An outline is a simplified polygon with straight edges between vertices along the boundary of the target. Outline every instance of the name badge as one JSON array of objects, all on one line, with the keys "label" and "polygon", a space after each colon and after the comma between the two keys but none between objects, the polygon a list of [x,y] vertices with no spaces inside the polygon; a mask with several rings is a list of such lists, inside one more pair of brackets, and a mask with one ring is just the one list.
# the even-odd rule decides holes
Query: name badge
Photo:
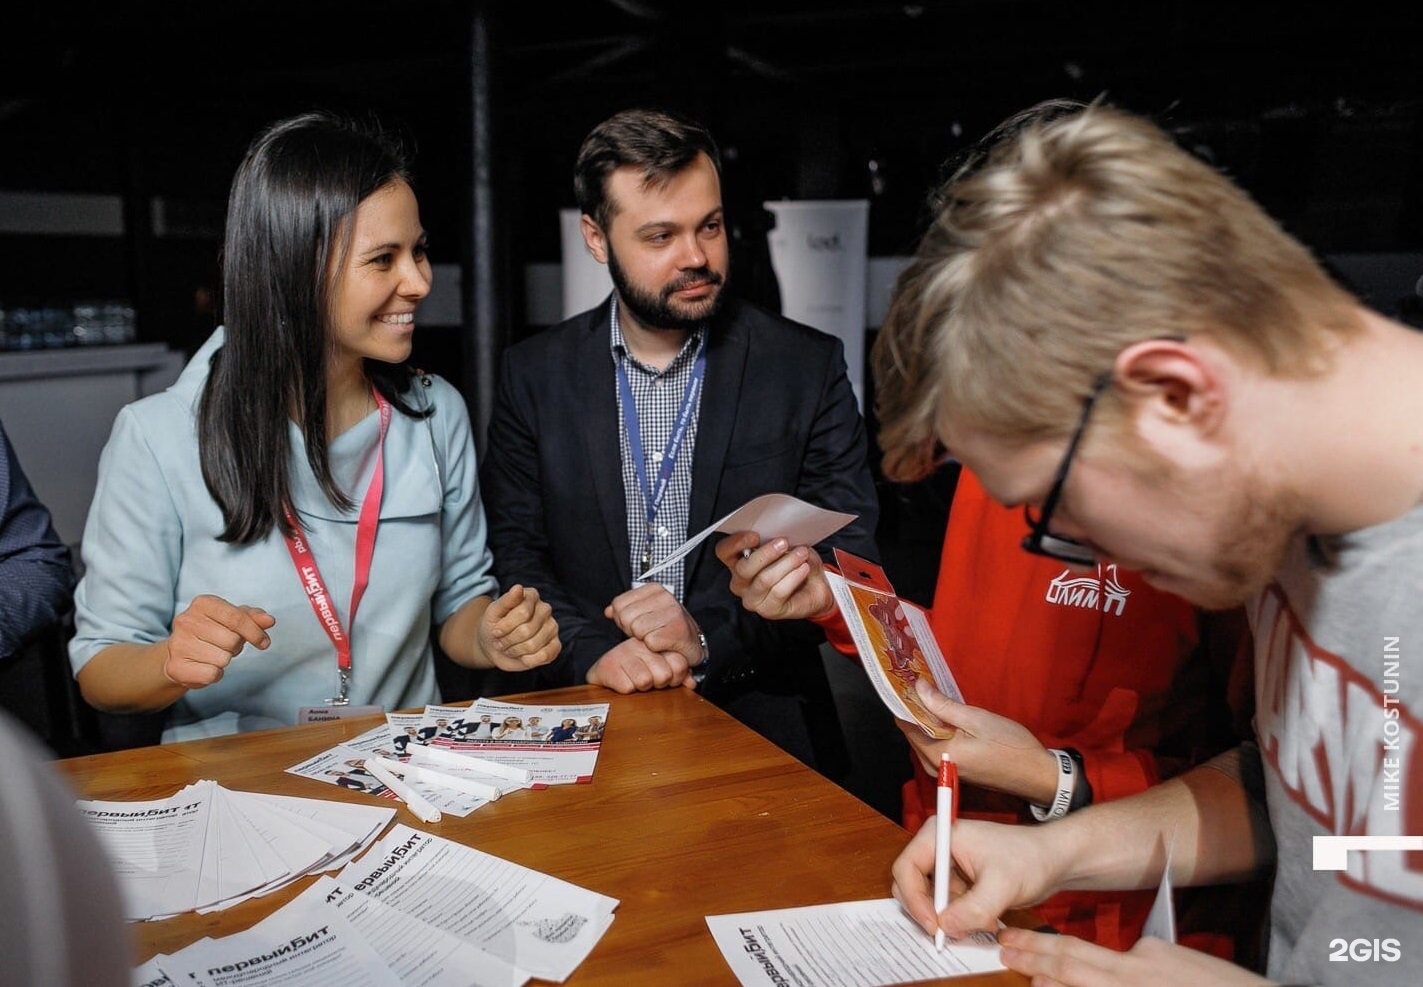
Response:
[{"label": "name badge", "polygon": [[328,722],[346,718],[368,716],[384,713],[383,707],[375,705],[332,704],[330,705],[306,706],[298,708],[296,720],[297,724]]}]

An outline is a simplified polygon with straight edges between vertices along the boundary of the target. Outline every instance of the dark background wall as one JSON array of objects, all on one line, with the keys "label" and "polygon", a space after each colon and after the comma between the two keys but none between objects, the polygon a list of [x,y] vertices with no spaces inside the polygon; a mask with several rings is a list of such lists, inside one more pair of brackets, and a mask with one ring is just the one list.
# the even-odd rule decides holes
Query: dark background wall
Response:
[{"label": "dark background wall", "polygon": [[[595,122],[627,104],[659,104],[686,110],[708,121],[728,150],[728,196],[741,226],[758,230],[760,199],[777,197],[866,197],[872,200],[871,254],[907,253],[919,230],[924,196],[946,158],[1007,114],[1045,97],[1099,97],[1156,116],[1248,188],[1278,217],[1321,253],[1418,250],[1423,239],[1423,94],[1416,62],[1421,16],[1385,13],[1382,6],[1218,3],[1083,4],[1014,0],[916,4],[793,0],[692,5],[646,0],[571,3],[257,2],[240,3],[39,4],[6,15],[0,74],[0,189],[99,192],[127,197],[128,239],[0,237],[0,300],[120,295],[137,302],[140,337],[191,347],[211,323],[217,244],[228,181],[247,141],[267,121],[313,106],[372,112],[408,133],[417,146],[422,203],[437,261],[458,262],[469,225],[470,22],[482,8],[489,37],[499,267],[509,334],[523,329],[522,264],[558,258],[555,208],[572,204],[569,173],[577,142]],[[177,234],[154,236],[145,202],[162,196]],[[434,356],[458,361],[459,340],[453,332]]]}]

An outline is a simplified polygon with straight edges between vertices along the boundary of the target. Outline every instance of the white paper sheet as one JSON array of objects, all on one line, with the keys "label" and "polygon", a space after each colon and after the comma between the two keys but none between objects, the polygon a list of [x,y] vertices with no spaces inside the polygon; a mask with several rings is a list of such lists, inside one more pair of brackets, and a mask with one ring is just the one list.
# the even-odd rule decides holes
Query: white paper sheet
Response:
[{"label": "white paper sheet", "polygon": [[1174,911],[1173,888],[1171,878],[1171,853],[1168,849],[1166,862],[1156,896],[1143,926],[1142,937],[1151,936],[1172,944],[1177,942],[1176,916]]},{"label": "white paper sheet", "polygon": [[293,875],[292,869],[281,855],[265,841],[246,831],[248,821],[227,790],[212,782],[212,803],[203,872],[196,903],[200,912],[219,903],[244,899],[250,893]]},{"label": "white paper sheet", "polygon": [[611,922],[617,900],[460,844],[398,825],[364,857],[347,866],[337,878],[343,886],[371,896],[434,925],[537,977],[562,982],[583,961]]},{"label": "white paper sheet", "polygon": [[773,983],[794,987],[873,987],[1003,970],[996,938],[985,934],[947,944],[943,952],[936,951],[933,938],[908,917],[893,898],[708,917],[707,922],[716,943],[737,979],[746,987],[761,987]]},{"label": "white paper sheet", "polygon": [[160,968],[156,957],[134,968],[131,975],[131,987],[177,987],[171,979]]},{"label": "white paper sheet", "polygon": [[386,806],[372,806],[272,794],[225,791],[227,798],[240,804],[246,801],[255,801],[284,814],[309,833],[326,840],[333,849],[328,857],[310,869],[333,871],[343,866],[366,849],[395,816],[396,808]]},{"label": "white paper sheet", "polygon": [[815,545],[856,519],[858,515],[832,511],[815,506],[788,494],[772,493],[757,497],[690,538],[664,559],[641,575],[641,581],[658,573],[693,551],[699,544],[714,533],[735,534],[750,531],[755,532],[763,543],[775,537],[784,537],[792,545]]},{"label": "white paper sheet", "polygon": [[218,939],[203,940],[171,955],[157,958],[158,967],[176,983],[205,987],[380,987],[402,987],[401,981],[359,932],[333,907],[319,903],[289,904],[246,931]]},{"label": "white paper sheet", "polygon": [[142,920],[191,910],[195,903],[201,875],[211,798],[209,789],[192,786],[167,799],[135,802],[81,801],[75,803],[90,823],[113,864],[121,889],[126,918]]},{"label": "white paper sheet", "polygon": [[77,802],[107,849],[129,897],[129,918],[159,918],[195,909],[203,913],[219,910],[268,892],[315,870],[341,867],[373,841],[395,813],[393,808],[357,806],[338,802],[229,791],[211,781],[199,781],[167,799],[137,802]]},{"label": "white paper sheet", "polygon": [[469,943],[373,897],[349,890],[330,877],[322,877],[295,900],[328,904],[336,908],[367,940],[407,987],[522,987],[530,975]]}]

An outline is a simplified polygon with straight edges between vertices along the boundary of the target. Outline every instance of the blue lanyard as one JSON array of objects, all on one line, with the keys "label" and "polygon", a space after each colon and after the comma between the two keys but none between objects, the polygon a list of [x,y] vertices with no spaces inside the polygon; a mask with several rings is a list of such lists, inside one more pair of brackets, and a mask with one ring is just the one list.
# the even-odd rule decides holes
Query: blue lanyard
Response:
[{"label": "blue lanyard", "polygon": [[646,531],[641,572],[651,567],[652,540],[657,515],[668,488],[675,464],[690,425],[705,373],[705,335],[699,343],[691,375],[681,397],[673,429],[667,440],[659,466],[655,487],[649,484],[637,408],[623,363],[618,361],[616,368],[627,438],[646,512]]}]

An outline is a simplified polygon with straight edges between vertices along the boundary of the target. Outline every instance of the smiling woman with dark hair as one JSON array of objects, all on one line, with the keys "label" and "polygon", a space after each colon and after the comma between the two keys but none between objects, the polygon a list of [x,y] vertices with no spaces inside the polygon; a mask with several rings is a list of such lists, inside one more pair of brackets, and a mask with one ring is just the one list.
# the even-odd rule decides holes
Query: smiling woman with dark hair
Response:
[{"label": "smiling woman with dark hair", "polygon": [[515,586],[497,600],[466,407],[452,386],[408,366],[416,309],[430,289],[431,269],[407,163],[398,144],[378,129],[313,112],[280,122],[256,138],[233,180],[223,258],[225,324],[203,345],[172,389],[123,409],[104,453],[83,546],[87,574],[76,596],[78,630],[70,654],[81,689],[92,705],[114,711],[169,710],[167,739],[290,723],[300,706],[349,702],[395,708],[438,700],[429,638],[434,623],[444,652],[461,665],[519,670],[552,661],[560,649],[555,620],[534,589]]}]

